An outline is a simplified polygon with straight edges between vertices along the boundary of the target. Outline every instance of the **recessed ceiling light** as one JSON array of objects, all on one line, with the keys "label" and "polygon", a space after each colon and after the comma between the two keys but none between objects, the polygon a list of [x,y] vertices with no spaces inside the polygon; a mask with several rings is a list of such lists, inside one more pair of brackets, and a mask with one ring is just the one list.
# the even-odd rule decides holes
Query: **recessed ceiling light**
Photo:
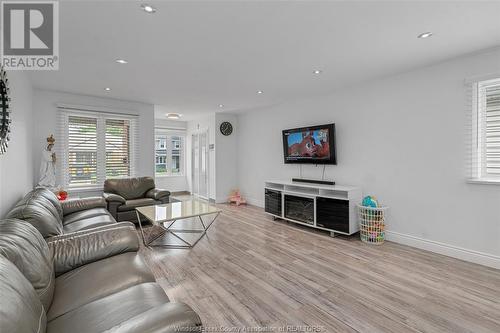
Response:
[{"label": "recessed ceiling light", "polygon": [[142,4],[141,7],[146,13],[150,13],[151,14],[156,12],[156,8],[155,8],[150,5],[146,4]]},{"label": "recessed ceiling light", "polygon": [[167,113],[166,116],[168,119],[180,119],[181,115],[182,114],[174,113]]},{"label": "recessed ceiling light", "polygon": [[313,73],[316,74],[321,74],[322,72],[322,70],[314,70]]},{"label": "recessed ceiling light", "polygon": [[263,92],[264,91],[261,90],[257,91],[257,94],[262,94]]},{"label": "recessed ceiling light", "polygon": [[123,59],[118,59],[114,61],[116,61],[116,63],[122,64],[126,64],[129,62]]},{"label": "recessed ceiling light", "polygon": [[419,38],[427,38],[432,36],[433,35],[432,32],[425,32],[420,34],[416,37]]},{"label": "recessed ceiling light", "polygon": [[225,106],[223,104],[219,104],[219,108],[223,108]]},{"label": "recessed ceiling light", "polygon": [[111,92],[111,88],[107,87],[105,88],[104,89],[104,90],[109,92],[110,90]]}]

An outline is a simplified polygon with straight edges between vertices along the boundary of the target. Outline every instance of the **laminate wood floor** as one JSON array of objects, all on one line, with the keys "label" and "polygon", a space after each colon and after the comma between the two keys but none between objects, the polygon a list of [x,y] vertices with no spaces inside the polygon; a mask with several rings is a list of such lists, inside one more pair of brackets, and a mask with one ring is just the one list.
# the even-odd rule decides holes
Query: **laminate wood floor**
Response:
[{"label": "laminate wood floor", "polygon": [[[370,246],[359,241],[357,237],[330,237],[324,233],[279,221],[274,221],[259,208],[251,206],[243,207],[220,205],[223,211],[206,236],[191,250],[184,249],[142,248],[141,252],[171,300],[185,302],[197,311],[209,331],[237,331],[236,328],[267,328],[271,331],[322,332],[500,332],[500,271],[425,251],[389,242],[381,246]],[[288,330],[282,328],[287,326],[293,326]]]}]

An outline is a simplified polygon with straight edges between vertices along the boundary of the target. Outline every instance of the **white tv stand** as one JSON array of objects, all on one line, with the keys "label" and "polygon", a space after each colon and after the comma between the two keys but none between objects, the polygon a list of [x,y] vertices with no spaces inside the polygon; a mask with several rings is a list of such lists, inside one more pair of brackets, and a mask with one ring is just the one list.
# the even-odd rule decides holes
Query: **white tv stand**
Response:
[{"label": "white tv stand", "polygon": [[330,185],[311,184],[288,181],[265,181],[265,211],[274,217],[284,219],[299,224],[323,230],[330,231],[332,236],[336,233],[350,235],[359,231],[356,209],[356,204],[361,202],[362,194],[359,188],[352,186]]}]

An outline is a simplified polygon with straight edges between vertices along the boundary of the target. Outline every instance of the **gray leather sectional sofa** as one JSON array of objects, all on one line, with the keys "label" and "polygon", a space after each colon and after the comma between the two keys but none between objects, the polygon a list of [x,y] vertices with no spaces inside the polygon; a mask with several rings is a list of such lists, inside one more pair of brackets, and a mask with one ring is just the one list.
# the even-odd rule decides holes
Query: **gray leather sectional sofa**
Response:
[{"label": "gray leather sectional sofa", "polygon": [[115,224],[117,222],[106,209],[106,201],[102,198],[96,197],[74,200],[70,200],[60,203],[54,193],[44,188],[37,188],[24,196],[7,215],[6,218],[14,218],[24,220],[32,224],[42,235],[45,238],[56,236],[96,227]]},{"label": "gray leather sectional sofa", "polygon": [[[135,227],[131,222],[116,223],[110,215],[102,214],[102,203],[97,200],[85,200],[61,205],[50,191],[38,189],[27,194],[8,215],[17,217],[0,221],[0,332],[47,332],[51,333],[110,332],[201,332],[201,321],[198,315],[187,305],[170,301],[138,253],[139,241]],[[68,232],[68,225],[78,222],[78,231]]]}]

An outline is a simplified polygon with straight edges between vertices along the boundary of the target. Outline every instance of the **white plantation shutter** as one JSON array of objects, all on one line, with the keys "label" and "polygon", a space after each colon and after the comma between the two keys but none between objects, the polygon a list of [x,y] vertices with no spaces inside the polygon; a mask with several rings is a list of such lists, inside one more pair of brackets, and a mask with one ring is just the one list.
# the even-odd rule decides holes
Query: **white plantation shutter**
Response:
[{"label": "white plantation shutter", "polygon": [[61,171],[59,177],[61,185],[68,187],[101,187],[105,179],[110,178],[131,177],[135,176],[137,158],[136,144],[138,140],[137,117],[133,116],[103,112],[88,111],[83,109],[67,108],[61,107],[59,117],[59,135],[60,141],[58,152],[59,159],[58,166]]},{"label": "white plantation shutter", "polygon": [[106,152],[106,177],[119,177],[130,176],[130,161],[131,157],[130,144],[130,120],[110,119],[106,119],[105,124],[106,128],[105,132]]},{"label": "white plantation shutter", "polygon": [[480,112],[484,113],[483,134],[484,132],[484,174],[488,176],[493,176],[500,177],[500,79],[479,84],[480,86]]},{"label": "white plantation shutter", "polygon": [[471,111],[470,116],[470,128],[468,132],[470,139],[469,178],[480,180],[492,180],[496,181],[500,180],[500,78],[474,82],[469,83],[468,95],[469,107]]},{"label": "white plantation shutter", "polygon": [[73,185],[88,185],[97,184],[97,119],[91,117],[73,116],[68,116],[67,160],[68,168],[68,184]]}]

